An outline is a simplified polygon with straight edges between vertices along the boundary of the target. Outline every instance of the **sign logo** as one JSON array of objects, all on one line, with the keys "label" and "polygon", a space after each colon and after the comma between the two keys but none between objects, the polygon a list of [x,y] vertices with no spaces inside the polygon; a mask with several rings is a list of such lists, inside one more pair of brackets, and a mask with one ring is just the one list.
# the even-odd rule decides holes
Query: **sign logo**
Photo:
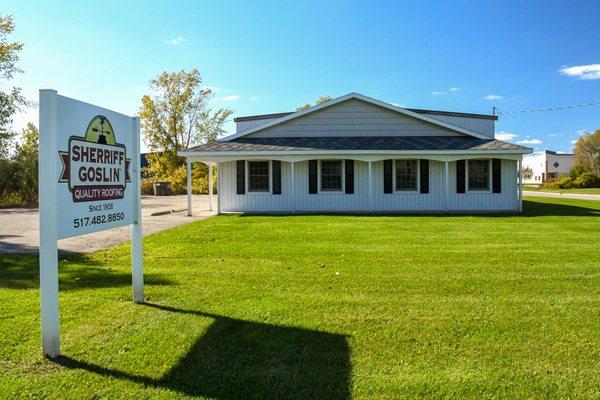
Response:
[{"label": "sign logo", "polygon": [[131,181],[129,173],[130,160],[126,156],[126,146],[116,142],[115,132],[109,120],[104,115],[96,115],[89,123],[84,137],[76,136],[70,136],[68,143],[68,151],[59,151],[59,155],[63,165],[62,171],[58,181],[62,183],[67,183],[74,202],[84,202],[119,199],[124,198],[126,183]]}]

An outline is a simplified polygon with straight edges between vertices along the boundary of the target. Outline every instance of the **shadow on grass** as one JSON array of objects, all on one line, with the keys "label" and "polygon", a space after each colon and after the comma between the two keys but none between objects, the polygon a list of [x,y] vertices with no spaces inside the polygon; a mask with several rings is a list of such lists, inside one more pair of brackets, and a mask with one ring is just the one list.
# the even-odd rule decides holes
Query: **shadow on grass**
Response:
[{"label": "shadow on grass", "polygon": [[163,311],[191,314],[215,319],[204,334],[195,343],[187,354],[159,380],[122,372],[64,356],[58,358],[54,361],[67,368],[84,370],[104,376],[128,380],[143,385],[170,389],[191,396],[203,396],[220,399],[273,399],[277,398],[308,399],[320,398],[327,399],[350,399],[350,381],[351,369],[349,349],[346,336],[305,329],[252,322],[191,310],[185,310],[153,304],[145,305]]},{"label": "shadow on grass", "polygon": [[252,212],[236,214],[231,214],[231,216],[247,217],[254,216],[285,217],[318,216],[345,216],[398,217],[414,217],[418,216],[441,217],[477,216],[482,217],[505,217],[514,216],[529,217],[552,216],[600,216],[600,208],[593,208],[566,204],[523,200],[523,213],[512,211],[497,212],[489,211],[463,212],[456,212],[452,211],[448,213],[440,212],[376,212],[371,213],[365,212],[346,212],[342,211],[333,213],[329,212],[299,212],[295,214],[281,213],[270,213]]},{"label": "shadow on grass", "polygon": [[527,217],[554,216],[582,216],[587,217],[596,216],[600,216],[600,208],[593,208],[557,203],[532,201],[530,200],[523,200],[523,211],[522,216]]},{"label": "shadow on grass", "polygon": [[[84,254],[61,252],[59,266],[59,291],[70,290],[130,286],[132,282],[131,274],[127,272],[115,271],[103,263]],[[37,254],[0,254],[0,287],[15,289],[30,289],[39,287],[39,260]],[[145,273],[144,278],[145,283],[151,285],[168,285],[174,283],[161,274]]]}]

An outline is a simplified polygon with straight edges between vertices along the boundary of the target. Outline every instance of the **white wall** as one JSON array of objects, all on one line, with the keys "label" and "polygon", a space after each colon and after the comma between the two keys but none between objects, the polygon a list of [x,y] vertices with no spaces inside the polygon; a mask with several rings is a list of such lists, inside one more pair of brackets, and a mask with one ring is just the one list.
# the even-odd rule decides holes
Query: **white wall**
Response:
[{"label": "white wall", "polygon": [[[295,196],[292,195],[290,163],[282,162],[282,195],[250,193],[242,195],[236,194],[236,161],[221,163],[222,178],[221,189],[221,202],[222,212],[247,212],[254,211],[269,212],[314,211],[368,211],[370,207],[368,185],[368,164],[357,160],[354,165],[355,183],[354,194],[308,194],[308,161],[295,163]],[[446,194],[444,188],[445,179],[444,172],[444,163],[430,160],[429,194],[411,193],[383,194],[383,161],[373,162],[373,200],[372,207],[374,211],[444,211]],[[449,163],[449,182],[448,209],[452,211],[504,211],[517,209],[517,161],[502,160],[502,193],[498,194],[493,193],[469,192],[462,194],[456,194],[456,162]]]},{"label": "white wall", "polygon": [[[572,154],[546,154],[547,168],[547,173],[557,173],[561,175],[568,174],[573,166],[575,162],[575,156]],[[559,165],[554,167],[555,162]]]}]

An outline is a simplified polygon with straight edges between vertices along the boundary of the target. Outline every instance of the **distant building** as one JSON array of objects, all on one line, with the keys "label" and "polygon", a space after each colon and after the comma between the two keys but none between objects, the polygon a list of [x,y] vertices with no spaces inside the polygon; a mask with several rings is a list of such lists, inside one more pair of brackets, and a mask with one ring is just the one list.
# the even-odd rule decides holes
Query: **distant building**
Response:
[{"label": "distant building", "polygon": [[540,184],[552,179],[556,179],[564,175],[568,174],[574,164],[575,160],[574,154],[569,154],[559,153],[552,151],[547,150],[538,153],[526,154],[523,157],[523,167],[524,169],[529,167],[533,172],[533,176],[529,177],[524,177],[524,183]]}]

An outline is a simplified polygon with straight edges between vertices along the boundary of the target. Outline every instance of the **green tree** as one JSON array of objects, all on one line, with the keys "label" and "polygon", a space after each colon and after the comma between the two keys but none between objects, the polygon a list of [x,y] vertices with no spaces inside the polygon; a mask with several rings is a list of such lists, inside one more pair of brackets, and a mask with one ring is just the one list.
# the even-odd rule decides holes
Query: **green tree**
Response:
[{"label": "green tree", "polygon": [[575,155],[575,168],[579,174],[587,172],[600,176],[600,129],[599,129],[592,133],[587,132],[581,135],[575,144],[573,151]]},{"label": "green tree", "polygon": [[208,103],[213,95],[212,90],[199,88],[202,81],[200,74],[195,68],[190,71],[164,72],[149,82],[153,95],[143,95],[140,111],[141,127],[145,135],[145,141],[149,149],[155,153],[148,157],[149,164],[148,173],[152,176],[163,178],[168,177],[184,164],[183,158],[177,156],[177,151],[202,143],[214,141],[224,132],[223,126],[233,111],[226,108],[221,108],[213,111]]},{"label": "green tree", "polygon": [[[319,105],[330,101],[334,99],[331,96],[327,95],[328,96],[322,96],[316,101],[315,105]],[[301,111],[309,108],[312,107],[311,103],[306,103],[302,105],[301,105],[296,108],[296,111]]]},{"label": "green tree", "polygon": [[12,16],[0,17],[0,158],[7,158],[13,144],[14,134],[7,128],[12,122],[12,117],[15,111],[27,104],[20,92],[20,88],[9,86],[8,81],[16,74],[22,72],[17,66],[19,58],[19,53],[24,45],[20,43],[9,41],[8,37],[13,31],[15,27]]},{"label": "green tree", "polygon": [[38,173],[39,151],[39,132],[37,127],[32,123],[28,123],[27,127],[22,130],[21,135],[21,143],[16,146],[15,155],[15,160],[17,167],[16,176],[15,176],[17,183],[19,196],[22,202],[26,204],[32,204],[37,203],[38,197]]}]

